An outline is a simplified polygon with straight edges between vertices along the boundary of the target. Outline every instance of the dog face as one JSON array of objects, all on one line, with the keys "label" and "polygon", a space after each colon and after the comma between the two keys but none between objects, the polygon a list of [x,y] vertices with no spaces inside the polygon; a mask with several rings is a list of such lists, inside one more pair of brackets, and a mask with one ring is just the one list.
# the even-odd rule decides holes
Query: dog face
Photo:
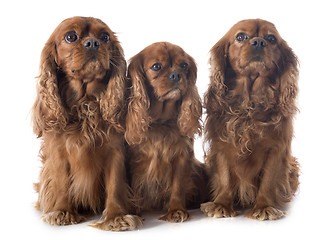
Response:
[{"label": "dog face", "polygon": [[185,94],[189,85],[194,83],[193,75],[196,71],[196,67],[192,58],[188,55],[178,46],[167,43],[157,43],[148,47],[142,51],[143,65],[144,72],[149,85],[152,87],[154,96],[159,100],[163,101],[169,99],[177,100],[181,98],[181,96]]},{"label": "dog face", "polygon": [[242,20],[234,25],[215,45],[211,50],[211,54],[212,78],[218,79],[220,78],[228,90],[238,88],[234,94],[240,94],[242,87],[248,92],[245,95],[251,94],[260,95],[260,91],[266,92],[267,88],[279,88],[279,85],[285,85],[281,77],[283,73],[291,71],[297,64],[297,59],[288,45],[281,37],[273,24],[264,20],[258,19]]},{"label": "dog face", "polygon": [[229,36],[230,36],[229,41],[230,46],[229,49],[229,60],[233,68],[242,75],[253,75],[260,74],[261,76],[270,74],[276,67],[281,57],[281,52],[279,49],[279,43],[281,42],[281,38],[273,24],[262,20],[246,20],[248,21],[243,21],[235,25],[230,31]]},{"label": "dog face", "polygon": [[116,40],[112,32],[106,24],[99,20],[94,18],[87,18],[75,17],[63,21],[55,31],[52,40],[56,47],[56,58],[55,60],[59,68],[69,82],[71,91],[67,93],[81,98],[84,94],[91,95],[99,92],[106,87],[105,86],[110,76],[111,58],[112,60],[112,43]]}]

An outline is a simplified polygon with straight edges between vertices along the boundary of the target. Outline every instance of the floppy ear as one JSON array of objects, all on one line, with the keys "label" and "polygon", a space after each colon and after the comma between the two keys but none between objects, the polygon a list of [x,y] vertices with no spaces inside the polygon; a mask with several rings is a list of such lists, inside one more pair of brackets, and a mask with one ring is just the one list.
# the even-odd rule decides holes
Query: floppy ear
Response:
[{"label": "floppy ear", "polygon": [[298,109],[295,102],[298,90],[298,83],[297,85],[298,77],[298,60],[296,56],[293,52],[291,48],[289,47],[285,41],[283,41],[280,46],[281,58],[279,62],[279,66],[278,71],[279,69],[281,75],[280,80],[280,93],[279,95],[280,107],[284,116],[289,116],[294,114]]},{"label": "floppy ear", "polygon": [[126,77],[126,62],[124,56],[123,50],[118,41],[115,38],[112,42],[110,61],[110,76],[106,91],[102,94],[100,104],[101,113],[104,120],[110,123],[113,128],[118,132],[124,132],[124,119],[125,109]]},{"label": "floppy ear", "polygon": [[216,43],[210,51],[210,56],[211,54],[210,61],[211,68],[210,83],[207,92],[205,93],[204,100],[205,106],[207,113],[211,113],[217,110],[222,109],[221,102],[222,104],[222,97],[226,90],[227,90],[227,86],[225,85],[226,77],[226,72],[228,57],[229,41],[229,37],[226,35]]},{"label": "floppy ear", "polygon": [[150,106],[150,102],[147,91],[145,81],[146,83],[146,78],[143,67],[143,56],[139,53],[131,59],[128,69],[128,76],[130,83],[128,105],[126,120],[126,130],[125,135],[126,141],[130,144],[139,144],[145,137],[145,133],[148,129],[151,119],[148,113],[148,110]]},{"label": "floppy ear", "polygon": [[190,60],[189,69],[187,74],[188,84],[187,93],[183,96],[177,123],[181,133],[183,135],[193,138],[195,133],[201,134],[202,127],[200,121],[202,113],[202,106],[201,101],[196,85],[195,86],[197,75],[197,68],[194,60],[191,57]]},{"label": "floppy ear", "polygon": [[54,40],[54,32],[45,45],[43,49],[41,54],[40,67],[40,74],[38,78],[39,80],[37,84],[37,97],[33,106],[32,113],[32,117],[34,133],[39,137],[41,137],[44,131],[53,130],[59,130],[64,129],[68,121],[66,110],[64,108],[59,94],[57,74],[58,68],[57,63],[57,59],[56,48]]}]

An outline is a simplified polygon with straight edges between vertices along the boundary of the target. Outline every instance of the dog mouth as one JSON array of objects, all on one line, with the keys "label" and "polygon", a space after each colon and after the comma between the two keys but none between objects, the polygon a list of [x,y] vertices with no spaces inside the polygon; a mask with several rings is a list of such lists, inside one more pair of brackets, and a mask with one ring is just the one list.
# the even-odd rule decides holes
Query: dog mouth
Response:
[{"label": "dog mouth", "polygon": [[89,71],[97,73],[101,71],[105,71],[110,68],[111,62],[112,61],[102,54],[100,54],[97,52],[93,53],[87,53],[83,55],[79,54],[75,54],[72,59],[71,70],[72,73],[74,74],[78,72],[87,72]]},{"label": "dog mouth", "polygon": [[253,56],[250,60],[249,63],[252,62],[263,62],[263,60],[261,56],[259,55],[255,55],[257,56]]},{"label": "dog mouth", "polygon": [[177,100],[181,98],[181,90],[178,88],[175,88],[171,89],[158,98],[158,99],[162,101],[170,99]]},{"label": "dog mouth", "polygon": [[112,73],[111,69],[105,69],[105,68],[101,62],[97,60],[89,60],[84,63],[81,68],[80,68],[76,70],[71,70],[72,74],[72,79],[80,84],[81,88],[80,94],[81,92],[80,98],[82,98],[88,95],[94,94],[100,91],[105,88],[108,83]]},{"label": "dog mouth", "polygon": [[270,72],[270,68],[269,68],[264,60],[259,56],[257,56],[250,59],[242,66],[240,66],[240,69],[243,74],[243,75],[250,76],[251,76],[252,79],[255,79],[255,77],[252,77],[258,73],[264,75],[269,72]]},{"label": "dog mouth", "polygon": [[255,68],[260,67],[264,67],[266,66],[265,59],[262,55],[256,55],[258,54],[254,55],[249,58],[245,67],[253,67]]},{"label": "dog mouth", "polygon": [[109,66],[104,66],[106,65],[102,62],[95,58],[86,61],[80,66],[79,67],[75,66],[71,69],[71,72],[74,78],[79,79],[83,82],[89,82],[100,79],[103,79],[109,69]]}]

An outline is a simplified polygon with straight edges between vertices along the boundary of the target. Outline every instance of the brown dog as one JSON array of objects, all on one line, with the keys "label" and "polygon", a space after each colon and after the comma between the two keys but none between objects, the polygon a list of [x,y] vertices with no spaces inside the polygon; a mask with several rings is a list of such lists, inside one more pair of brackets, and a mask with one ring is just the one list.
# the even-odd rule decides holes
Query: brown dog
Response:
[{"label": "brown dog", "polygon": [[131,59],[128,69],[128,76],[131,82],[129,97],[128,112],[126,119],[126,130],[125,137],[129,144],[129,156],[131,175],[131,184],[136,202],[137,212],[149,209],[168,209],[168,213],[160,219],[172,222],[182,222],[188,219],[189,215],[186,209],[190,202],[198,204],[204,195],[205,186],[203,187],[205,179],[202,165],[194,158],[193,145],[195,133],[200,133],[201,129],[200,120],[202,107],[196,86],[195,86],[197,71],[196,65],[192,57],[179,47],[170,43],[163,42],[150,45]]},{"label": "brown dog", "polygon": [[104,209],[102,219],[92,226],[105,230],[128,230],[133,229],[141,225],[141,220],[138,216],[128,215],[129,201],[129,194],[125,174],[124,129],[120,122],[124,112],[126,86],[125,81],[126,63],[123,55],[123,51],[116,37],[106,24],[99,20],[94,18],[75,17],[63,21],[54,31],[42,51],[40,67],[41,71],[37,88],[37,97],[33,109],[33,119],[34,131],[43,141],[41,150],[42,168],[40,175],[40,182],[36,185],[39,195],[37,206],[43,211],[43,220],[52,225],[63,225],[79,223],[85,219],[84,214],[88,212],[98,213]]},{"label": "brown dog", "polygon": [[201,205],[201,209],[206,215],[214,217],[231,217],[237,214],[234,210],[234,204],[239,204],[245,207],[254,207],[246,215],[251,218],[262,220],[268,219],[273,220],[284,216],[284,212],[278,209],[291,199],[298,186],[298,165],[295,158],[291,156],[291,142],[293,134],[293,117],[297,110],[295,103],[297,91],[298,61],[291,49],[281,37],[272,23],[259,19],[242,21],[233,26],[227,34],[215,44],[211,51],[211,80],[208,91],[205,95],[205,106],[207,110],[207,117],[205,129],[205,139],[211,144],[206,159],[211,179],[212,201]]}]

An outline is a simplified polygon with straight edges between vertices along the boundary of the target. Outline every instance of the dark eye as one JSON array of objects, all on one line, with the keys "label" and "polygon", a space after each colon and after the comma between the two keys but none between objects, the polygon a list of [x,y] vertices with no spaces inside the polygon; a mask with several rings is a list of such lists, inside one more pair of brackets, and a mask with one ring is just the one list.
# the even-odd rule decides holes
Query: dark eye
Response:
[{"label": "dark eye", "polygon": [[236,39],[238,42],[242,42],[250,38],[249,37],[246,33],[241,32],[243,33],[241,33],[237,34]]},{"label": "dark eye", "polygon": [[273,35],[269,35],[265,37],[266,40],[272,44],[275,44],[277,42],[277,38]]},{"label": "dark eye", "polygon": [[186,62],[184,62],[180,64],[180,67],[185,70],[187,69],[188,65]]},{"label": "dark eye", "polygon": [[66,42],[70,44],[71,43],[75,42],[78,38],[78,36],[76,32],[75,31],[71,31],[66,33],[64,38]]},{"label": "dark eye", "polygon": [[102,33],[100,37],[101,40],[105,43],[109,42],[110,38],[109,34],[107,33]]},{"label": "dark eye", "polygon": [[154,63],[151,68],[152,70],[157,71],[161,70],[162,66],[160,63]]}]

